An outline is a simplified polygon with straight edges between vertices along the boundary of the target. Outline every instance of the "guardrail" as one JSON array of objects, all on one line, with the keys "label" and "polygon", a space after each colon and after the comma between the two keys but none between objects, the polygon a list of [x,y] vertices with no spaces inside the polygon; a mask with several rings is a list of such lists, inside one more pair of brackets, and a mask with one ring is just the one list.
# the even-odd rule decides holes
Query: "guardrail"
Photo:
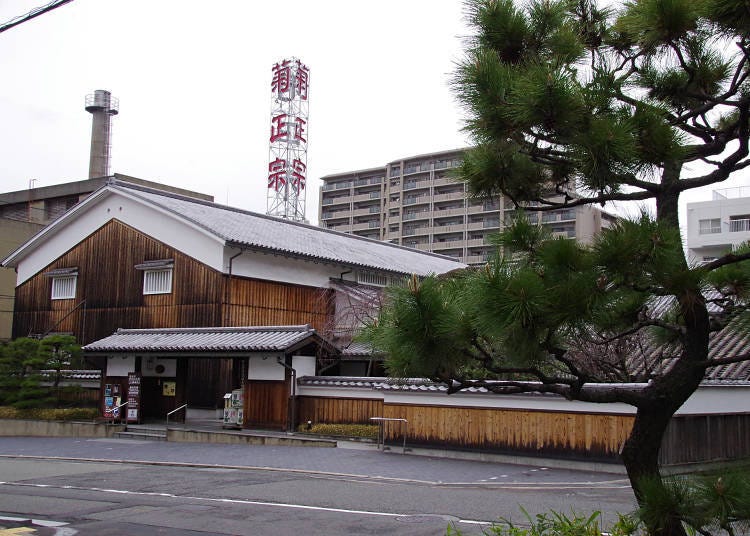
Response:
[{"label": "guardrail", "polygon": [[406,452],[406,438],[408,430],[408,419],[399,418],[372,417],[368,420],[377,422],[379,426],[377,440],[377,448],[385,450],[385,435],[384,424],[387,422],[400,422],[404,423],[402,454]]},{"label": "guardrail", "polygon": [[169,423],[169,416],[181,410],[186,408],[188,404],[185,404],[171,411],[166,414],[166,427],[168,427]]}]

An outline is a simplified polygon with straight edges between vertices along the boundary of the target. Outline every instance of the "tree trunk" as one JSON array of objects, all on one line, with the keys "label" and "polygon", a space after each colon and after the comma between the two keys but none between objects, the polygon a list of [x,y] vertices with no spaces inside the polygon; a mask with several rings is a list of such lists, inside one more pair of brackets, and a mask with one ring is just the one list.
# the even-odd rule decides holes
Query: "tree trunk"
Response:
[{"label": "tree trunk", "polygon": [[[645,479],[661,479],[659,468],[659,454],[662,440],[674,412],[673,408],[657,401],[638,409],[632,431],[623,448],[622,457],[632,488],[639,504],[643,504],[643,496],[641,490],[641,482]],[[649,536],[687,536],[676,512],[670,512],[663,527],[647,527]]]}]

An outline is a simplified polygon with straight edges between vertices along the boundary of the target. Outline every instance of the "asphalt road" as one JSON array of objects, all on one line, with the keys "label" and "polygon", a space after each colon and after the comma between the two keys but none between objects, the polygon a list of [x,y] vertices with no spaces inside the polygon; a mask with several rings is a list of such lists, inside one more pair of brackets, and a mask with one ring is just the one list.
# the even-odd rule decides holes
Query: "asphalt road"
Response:
[{"label": "asphalt road", "polygon": [[[0,438],[0,528],[0,536],[14,534],[22,522],[3,518],[29,518],[24,534],[158,535],[255,534],[292,535],[367,535],[371,534],[442,535],[450,522],[467,534],[480,534],[485,524],[501,517],[523,522],[520,505],[532,514],[553,509],[567,513],[601,511],[610,519],[633,508],[633,495],[622,475],[526,466],[421,457],[367,449],[191,444],[110,439],[28,438]],[[65,523],[47,528],[41,522]]]}]

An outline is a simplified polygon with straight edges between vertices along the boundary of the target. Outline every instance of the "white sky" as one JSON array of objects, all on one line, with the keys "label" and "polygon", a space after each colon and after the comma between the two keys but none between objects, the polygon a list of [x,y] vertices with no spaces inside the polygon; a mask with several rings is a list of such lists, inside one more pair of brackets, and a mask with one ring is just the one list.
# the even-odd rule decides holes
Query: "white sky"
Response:
[{"label": "white sky", "polygon": [[[285,57],[298,56],[310,69],[307,218],[317,223],[319,176],[377,166],[405,156],[461,147],[469,143],[460,132],[461,114],[447,83],[462,50],[461,37],[467,35],[460,0],[383,0],[373,3],[338,0],[287,0],[283,2],[166,0],[76,0],[0,34],[0,192],[26,189],[33,178],[37,187],[88,178],[91,115],[84,110],[85,95],[104,88],[120,101],[120,114],[114,117],[111,171],[212,194],[218,202],[262,212],[266,210],[266,177],[269,149],[272,65]],[[0,0],[0,23],[44,4],[46,0]]]},{"label": "white sky", "polygon": [[[379,166],[402,157],[467,146],[468,140],[461,132],[461,112],[449,88],[449,80],[462,51],[462,38],[467,35],[461,0],[384,0],[374,3],[339,0],[287,0],[283,2],[167,0],[76,0],[0,34],[0,192],[27,189],[32,178],[39,187],[88,178],[91,115],[84,110],[84,97],[98,89],[108,89],[120,102],[120,114],[113,119],[112,171],[211,194],[219,202],[265,213],[271,97],[271,66],[285,57],[298,56],[311,70],[309,107],[307,217],[316,224],[321,175]],[[0,0],[0,23],[42,5],[45,0]],[[744,174],[714,188],[750,184],[750,175]],[[710,189],[683,196],[683,202],[710,199]]]}]

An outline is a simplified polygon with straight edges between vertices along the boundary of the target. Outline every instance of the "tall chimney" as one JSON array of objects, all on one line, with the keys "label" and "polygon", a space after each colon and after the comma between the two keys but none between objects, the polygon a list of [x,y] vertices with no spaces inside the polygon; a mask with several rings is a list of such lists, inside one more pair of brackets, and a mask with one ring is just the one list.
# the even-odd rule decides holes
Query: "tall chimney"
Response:
[{"label": "tall chimney", "polygon": [[105,90],[97,90],[93,93],[86,96],[85,109],[93,115],[90,155],[89,178],[94,178],[108,176],[109,172],[111,151],[111,117],[118,114],[119,103],[118,99],[112,97],[110,92]]}]

